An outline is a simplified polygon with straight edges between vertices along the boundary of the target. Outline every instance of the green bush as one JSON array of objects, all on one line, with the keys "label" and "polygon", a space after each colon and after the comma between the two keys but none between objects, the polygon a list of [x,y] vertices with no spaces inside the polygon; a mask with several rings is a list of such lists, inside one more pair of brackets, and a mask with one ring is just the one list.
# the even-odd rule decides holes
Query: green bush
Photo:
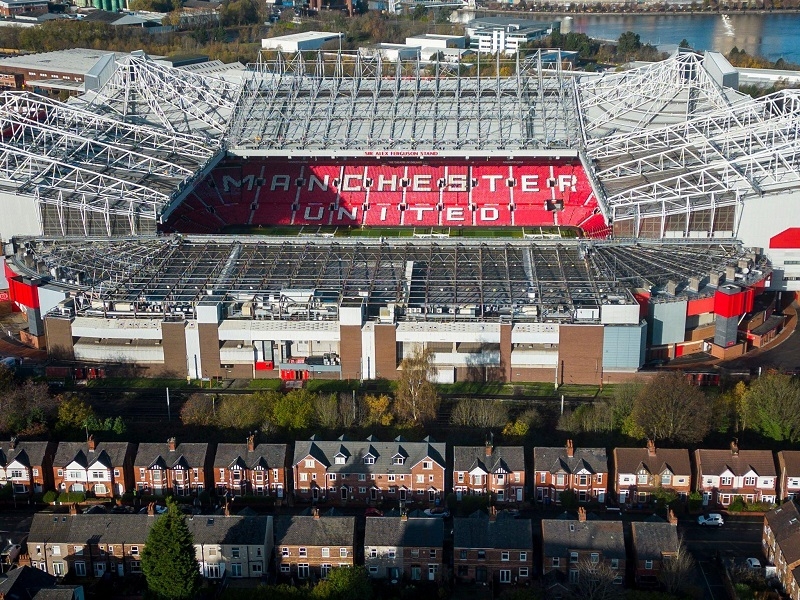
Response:
[{"label": "green bush", "polygon": [[58,497],[57,491],[53,490],[49,490],[43,495],[42,502],[49,504],[55,502]]},{"label": "green bush", "polygon": [[696,512],[702,510],[702,496],[699,491],[694,491],[690,493],[688,500],[688,507],[690,512]]},{"label": "green bush", "polygon": [[58,497],[59,502],[63,504],[81,503],[86,500],[86,494],[83,492],[62,492]]},{"label": "green bush", "polygon": [[12,484],[8,483],[1,487],[0,488],[0,499],[5,500],[11,499],[13,497]]},{"label": "green bush", "polygon": [[731,504],[729,505],[728,510],[731,512],[745,512],[746,508],[745,502],[741,496],[735,496]]}]

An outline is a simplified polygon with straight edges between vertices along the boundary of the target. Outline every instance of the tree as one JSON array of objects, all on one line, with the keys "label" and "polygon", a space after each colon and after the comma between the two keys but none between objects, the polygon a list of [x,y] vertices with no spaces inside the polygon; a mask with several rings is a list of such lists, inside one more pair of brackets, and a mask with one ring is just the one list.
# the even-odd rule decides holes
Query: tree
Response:
[{"label": "tree", "polygon": [[790,376],[775,372],[766,374],[752,382],[745,396],[745,400],[752,414],[752,426],[768,438],[778,441],[787,441],[794,443],[800,440],[800,384]]},{"label": "tree", "polygon": [[336,394],[318,394],[314,400],[314,409],[317,423],[322,427],[328,429],[335,429],[339,423],[338,399]]},{"label": "tree", "polygon": [[678,46],[679,48],[684,49],[689,49],[690,45],[688,41],[684,37],[680,42]]},{"label": "tree", "polygon": [[156,517],[147,539],[146,545],[142,552],[141,568],[146,580],[149,592],[157,600],[189,600],[194,598],[199,590],[201,581],[198,562],[195,556],[194,542],[183,515],[174,500],[167,498],[167,511],[164,515]]},{"label": "tree", "polygon": [[400,419],[415,425],[429,421],[435,418],[439,403],[439,399],[435,387],[431,381],[434,375],[433,356],[432,352],[425,350],[417,350],[401,362],[401,372],[395,399],[395,412]]},{"label": "tree", "polygon": [[368,395],[364,397],[364,404],[366,412],[365,422],[369,425],[377,425],[388,426],[392,424],[393,418],[391,411],[391,399],[387,394],[382,394],[377,396],[373,395]]},{"label": "tree", "polygon": [[88,426],[88,422],[96,418],[95,412],[91,406],[76,396],[71,396],[59,402],[58,411],[58,419],[56,427],[59,429],[81,429]]},{"label": "tree", "polygon": [[208,426],[216,423],[216,419],[214,401],[210,395],[196,393],[189,396],[181,408],[180,413],[181,422],[185,425],[191,425]]},{"label": "tree", "polygon": [[675,553],[663,561],[659,576],[659,581],[668,593],[677,595],[686,591],[686,587],[693,581],[693,576],[695,564],[692,556],[687,549],[682,538],[679,538],[677,547]]},{"label": "tree", "polygon": [[632,415],[635,422],[650,440],[667,440],[684,443],[693,443],[701,441],[709,432],[712,415],[710,402],[700,390],[688,382],[681,372],[661,373],[652,379],[641,391],[636,399]]},{"label": "tree", "polygon": [[311,425],[314,412],[314,406],[315,394],[305,389],[298,389],[285,394],[277,394],[270,412],[271,421],[278,427],[294,431],[307,428]]},{"label": "tree", "polygon": [[453,410],[451,417],[451,421],[454,425],[481,428],[485,429],[490,428],[496,428],[505,426],[508,421],[508,411],[504,404],[497,400],[463,399],[458,402]]},{"label": "tree", "polygon": [[621,57],[626,58],[631,56],[642,47],[639,35],[631,31],[627,31],[619,36],[617,46],[617,52]]},{"label": "tree", "polygon": [[623,598],[625,593],[621,585],[614,582],[617,577],[624,577],[624,573],[614,569],[604,561],[595,564],[587,560],[581,560],[577,566],[577,581],[572,584],[572,595],[577,600],[614,600]]},{"label": "tree", "polygon": [[311,592],[311,598],[325,600],[372,600],[372,587],[364,566],[345,566],[331,570],[327,579],[320,582]]}]

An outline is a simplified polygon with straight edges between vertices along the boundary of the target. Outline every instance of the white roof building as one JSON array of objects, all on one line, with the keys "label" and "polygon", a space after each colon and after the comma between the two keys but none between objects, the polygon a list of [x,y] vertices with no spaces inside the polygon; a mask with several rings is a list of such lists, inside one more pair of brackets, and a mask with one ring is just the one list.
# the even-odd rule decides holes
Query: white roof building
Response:
[{"label": "white roof building", "polygon": [[318,50],[328,41],[342,38],[344,34],[340,33],[313,31],[299,33],[262,39],[262,49],[279,50],[284,52],[291,53],[314,50]]}]

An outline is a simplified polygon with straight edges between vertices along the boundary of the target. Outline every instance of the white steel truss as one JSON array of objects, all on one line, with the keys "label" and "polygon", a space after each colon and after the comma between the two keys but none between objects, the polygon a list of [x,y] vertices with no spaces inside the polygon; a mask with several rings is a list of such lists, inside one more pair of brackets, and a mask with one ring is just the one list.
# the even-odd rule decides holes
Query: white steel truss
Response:
[{"label": "white steel truss", "polygon": [[115,72],[99,90],[87,96],[92,107],[113,111],[124,119],[139,122],[143,120],[163,127],[168,131],[178,133],[203,134],[212,138],[220,137],[226,130],[233,109],[237,102],[241,87],[222,78],[197,73],[157,63],[141,51],[137,51],[119,61]]},{"label": "white steel truss", "polygon": [[319,51],[311,61],[300,54],[288,58],[279,53],[272,61],[262,57],[248,72],[228,136],[229,145],[234,151],[315,150],[427,150],[575,148],[580,139],[572,81],[562,75],[559,61],[544,63],[539,52],[522,62],[518,56],[513,76],[500,76],[499,56],[490,77],[485,74],[487,64],[476,60],[474,75],[463,75],[463,71],[436,61],[424,64],[418,60],[389,62],[376,57],[336,53],[331,57]]},{"label": "white steel truss", "polygon": [[136,223],[143,219],[152,223],[144,228],[153,232],[158,215],[174,194],[190,182],[216,151],[200,137],[168,132],[150,126],[125,123],[116,118],[97,114],[72,104],[66,104],[25,92],[2,92],[0,98],[0,178],[18,194],[31,196],[38,202],[45,231],[55,234],[78,230],[86,234],[137,233],[141,229]]}]

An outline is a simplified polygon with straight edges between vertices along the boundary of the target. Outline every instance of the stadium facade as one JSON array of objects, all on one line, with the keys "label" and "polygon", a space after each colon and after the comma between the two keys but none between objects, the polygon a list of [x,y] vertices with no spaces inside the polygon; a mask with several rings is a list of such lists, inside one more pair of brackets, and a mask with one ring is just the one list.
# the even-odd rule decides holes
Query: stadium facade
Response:
[{"label": "stadium facade", "polygon": [[755,100],[726,87],[718,56],[679,52],[667,60],[626,72],[595,75],[562,72],[560,62],[519,56],[509,77],[497,63],[491,75],[442,63],[389,62],[344,54],[261,58],[238,82],[156,64],[141,52],[124,57],[95,88],[65,104],[20,91],[2,94],[1,237],[7,241],[4,272],[13,301],[28,315],[29,339],[65,359],[135,363],[151,372],[193,377],[395,378],[402,358],[422,346],[433,352],[439,380],[486,379],[591,383],[628,378],[649,358],[701,351],[728,357],[747,350],[736,327],[764,290],[800,290],[800,187],[798,156],[799,93],[790,89]]}]

